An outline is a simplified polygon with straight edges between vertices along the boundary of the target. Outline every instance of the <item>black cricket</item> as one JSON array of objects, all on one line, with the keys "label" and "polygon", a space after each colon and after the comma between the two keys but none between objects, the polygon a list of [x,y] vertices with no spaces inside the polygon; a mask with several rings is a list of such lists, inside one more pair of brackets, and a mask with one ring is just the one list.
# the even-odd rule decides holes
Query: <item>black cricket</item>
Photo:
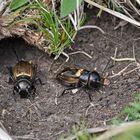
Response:
[{"label": "black cricket", "polygon": [[40,78],[38,78],[36,74],[37,74],[37,65],[35,65],[31,62],[29,61],[21,60],[17,62],[14,67],[9,66],[7,67],[10,75],[8,83],[14,85],[13,90],[14,99],[16,100],[16,98],[19,94],[21,98],[27,98],[34,99],[36,91],[36,87],[35,86],[38,80],[41,85],[42,85],[42,82]]},{"label": "black cricket", "polygon": [[[57,79],[64,85],[68,87],[69,88],[64,89],[64,90],[61,95],[62,96],[64,95],[66,91],[79,88],[85,87],[85,89],[90,89],[99,90],[99,89],[103,84],[103,79],[99,74],[97,71],[91,71],[80,68],[65,68],[65,69],[61,71],[61,72],[57,74]],[[88,96],[90,101],[92,101],[92,99],[90,93],[91,92],[87,92]]]}]

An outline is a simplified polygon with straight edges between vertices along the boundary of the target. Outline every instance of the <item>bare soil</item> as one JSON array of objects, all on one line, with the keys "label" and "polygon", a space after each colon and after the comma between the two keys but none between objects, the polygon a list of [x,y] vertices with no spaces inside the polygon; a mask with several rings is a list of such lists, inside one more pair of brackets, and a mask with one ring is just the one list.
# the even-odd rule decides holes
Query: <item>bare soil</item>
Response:
[{"label": "bare soil", "polygon": [[[97,18],[93,10],[87,12],[89,12],[87,24],[94,24],[102,28],[106,34],[102,34],[98,29],[88,29],[82,30],[77,34],[75,45],[71,45],[73,50],[66,50],[66,53],[78,51],[83,51],[92,56],[92,59],[83,54],[76,54],[70,55],[70,59],[67,63],[65,62],[66,58],[62,55],[57,61],[53,62],[53,57],[50,56],[34,47],[29,45],[20,38],[10,38],[0,41],[0,117],[0,124],[3,125],[10,135],[15,139],[23,140],[24,139],[31,140],[29,139],[46,140],[55,140],[62,136],[67,136],[71,133],[73,125],[79,125],[83,120],[88,128],[105,125],[105,123],[114,117],[127,105],[135,99],[135,95],[139,88],[139,70],[130,71],[137,67],[135,62],[119,75],[113,75],[118,73],[134,61],[125,61],[115,62],[110,58],[114,56],[116,48],[117,49],[116,58],[133,58],[135,53],[137,63],[139,63],[140,53],[139,41],[140,34],[139,29],[129,24],[114,31],[114,27],[121,21],[106,14],[103,14],[101,18]],[[95,68],[102,76],[108,73],[110,84],[101,89],[102,93],[93,90],[89,90],[92,94],[94,107],[89,108],[90,104],[88,96],[83,89],[74,94],[71,92],[56,100],[56,96],[61,94],[65,87],[58,82],[55,77],[58,71],[63,69],[65,67],[80,67],[93,71]],[[39,85],[36,85],[37,93],[35,100],[31,101],[28,99],[18,99],[16,103],[12,96],[12,90],[13,86],[7,83],[9,76],[6,66],[13,66],[17,61],[17,59],[12,48],[15,48],[20,59],[31,60],[38,65],[38,77],[40,77],[45,84],[43,86]],[[125,74],[126,72],[130,72],[129,74]]]}]

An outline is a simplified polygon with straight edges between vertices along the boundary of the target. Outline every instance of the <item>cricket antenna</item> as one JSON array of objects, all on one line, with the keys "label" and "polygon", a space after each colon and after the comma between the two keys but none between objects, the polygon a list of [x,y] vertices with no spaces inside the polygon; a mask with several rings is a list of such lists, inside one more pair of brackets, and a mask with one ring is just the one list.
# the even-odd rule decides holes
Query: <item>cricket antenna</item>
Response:
[{"label": "cricket antenna", "polygon": [[12,47],[12,49],[18,61],[20,61],[19,56],[18,56],[16,51],[14,47]]},{"label": "cricket antenna", "polygon": [[102,71],[103,74],[109,64],[111,60],[110,58]]},{"label": "cricket antenna", "polygon": [[[105,74],[102,78],[103,81],[103,85],[109,85],[110,84],[110,80],[108,79],[107,78],[107,74],[105,77]],[[104,73],[111,60],[110,58],[102,71],[102,75]]]}]

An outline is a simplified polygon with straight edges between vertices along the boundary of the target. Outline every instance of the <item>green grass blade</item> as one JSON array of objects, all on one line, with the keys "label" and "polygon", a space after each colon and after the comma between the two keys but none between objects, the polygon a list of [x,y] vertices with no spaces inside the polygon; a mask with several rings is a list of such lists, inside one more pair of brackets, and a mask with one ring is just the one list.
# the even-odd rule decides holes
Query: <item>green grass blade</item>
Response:
[{"label": "green grass blade", "polygon": [[13,0],[10,5],[10,10],[13,11],[14,11],[23,6],[29,3],[29,1],[27,0]]},{"label": "green grass blade", "polygon": [[61,17],[65,17],[66,16],[75,10],[77,6],[77,1],[79,4],[83,1],[81,0],[62,0],[61,3]]}]

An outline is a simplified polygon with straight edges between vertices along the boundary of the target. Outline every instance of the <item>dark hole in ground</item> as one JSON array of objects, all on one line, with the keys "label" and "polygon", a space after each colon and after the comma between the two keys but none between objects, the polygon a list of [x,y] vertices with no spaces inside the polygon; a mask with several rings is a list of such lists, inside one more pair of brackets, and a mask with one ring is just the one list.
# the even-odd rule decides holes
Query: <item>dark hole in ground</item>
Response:
[{"label": "dark hole in ground", "polygon": [[[36,62],[35,56],[38,54],[36,54],[37,50],[38,52],[42,52],[38,50],[38,49],[32,46],[31,46],[27,43],[21,38],[14,38],[10,37],[12,38],[7,38],[0,41],[0,63],[1,67],[0,68],[4,67],[6,65],[14,65],[18,60],[17,56],[15,55],[17,54],[19,58],[19,60],[24,59],[28,60],[32,60],[32,61]],[[35,52],[34,53],[34,54],[31,53]]]},{"label": "dark hole in ground", "polygon": [[[138,70],[124,76],[120,75],[110,79],[110,85],[102,89],[103,93],[92,91],[88,91],[92,93],[93,102],[96,106],[91,108],[87,111],[89,104],[89,99],[84,90],[81,90],[75,94],[69,93],[58,99],[58,105],[55,104],[55,96],[63,91],[64,87],[58,83],[55,78],[57,70],[67,66],[82,67],[92,71],[96,67],[99,73],[103,76],[102,72],[109,60],[110,62],[103,73],[107,73],[111,76],[113,70],[116,74],[129,64],[131,63],[130,61],[114,63],[109,57],[114,56],[115,49],[117,48],[117,58],[128,57],[133,57],[133,44],[135,47],[135,56],[139,63],[139,54],[139,40],[135,41],[140,35],[139,30],[133,26],[129,25],[122,28],[124,30],[114,30],[114,24],[113,26],[111,17],[105,14],[105,18],[97,19],[93,15],[91,10],[90,17],[87,24],[95,23],[106,32],[106,35],[101,34],[99,31],[92,29],[81,30],[76,37],[76,46],[73,51],[84,51],[92,56],[92,59],[89,58],[82,54],[71,55],[68,63],[64,63],[61,68],[60,66],[65,61],[65,57],[60,57],[52,66],[50,72],[49,70],[53,60],[46,54],[36,48],[29,45],[21,39],[14,38],[6,39],[0,41],[0,76],[1,80],[0,87],[0,121],[11,135],[16,136],[21,136],[28,135],[29,139],[36,138],[40,140],[53,140],[57,138],[61,135],[68,135],[71,131],[73,125],[80,124],[80,120],[84,120],[88,128],[104,125],[105,122],[116,116],[125,105],[127,105],[134,100],[135,94],[139,87],[137,85],[139,82],[139,72]],[[32,103],[27,99],[22,99],[15,102],[12,97],[12,87],[5,82],[9,76],[4,66],[10,65],[14,65],[17,61],[16,57],[12,50],[12,46],[15,48],[19,57],[27,60],[31,60],[39,66],[38,76],[46,83],[43,86],[37,85],[37,92],[38,94]],[[136,65],[132,65],[127,71],[132,70]]]}]

